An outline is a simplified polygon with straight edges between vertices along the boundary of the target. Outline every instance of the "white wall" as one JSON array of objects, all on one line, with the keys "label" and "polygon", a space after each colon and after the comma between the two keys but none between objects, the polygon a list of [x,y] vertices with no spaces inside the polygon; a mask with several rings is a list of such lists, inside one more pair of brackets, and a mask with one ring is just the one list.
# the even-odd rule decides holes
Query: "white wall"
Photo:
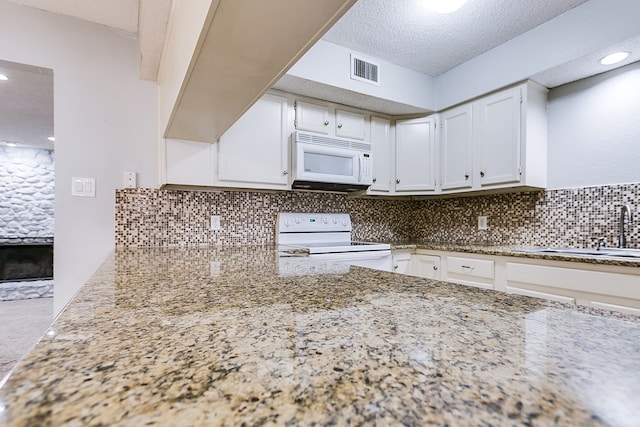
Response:
[{"label": "white wall", "polygon": [[623,183],[640,182],[640,61],[636,63],[602,74],[553,89],[549,92],[548,103],[548,182],[549,188],[563,188]]},{"label": "white wall", "polygon": [[[435,110],[434,79],[430,76],[375,58],[370,59],[379,64],[380,86],[350,79],[351,52],[358,53],[344,47],[320,40],[287,72],[287,75],[317,82],[333,87],[416,107],[428,110]],[[366,59],[366,55],[361,55]]]},{"label": "white wall", "polygon": [[[135,39],[97,25],[20,6],[0,0],[0,58],[5,60],[51,68],[54,72],[54,119],[56,142],[56,168],[54,272],[55,287],[54,309],[57,313],[95,271],[114,247],[115,211],[115,188],[122,187],[124,171],[137,171],[140,187],[157,187],[157,91],[155,83],[139,80],[137,43]],[[71,176],[96,178],[96,198],[71,197]]]}]

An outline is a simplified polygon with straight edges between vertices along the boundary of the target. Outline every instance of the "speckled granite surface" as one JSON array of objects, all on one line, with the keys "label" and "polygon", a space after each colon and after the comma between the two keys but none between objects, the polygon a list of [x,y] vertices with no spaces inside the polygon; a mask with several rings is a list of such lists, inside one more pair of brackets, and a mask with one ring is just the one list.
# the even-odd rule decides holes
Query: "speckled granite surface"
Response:
[{"label": "speckled granite surface", "polygon": [[547,301],[354,267],[343,274],[280,276],[275,248],[243,247],[225,249],[128,249],[112,255],[57,319],[49,332],[18,366],[0,390],[0,425],[20,426],[57,425],[439,425],[581,425],[637,426],[640,421],[640,321],[636,318],[594,311],[596,315]]},{"label": "speckled granite surface", "polygon": [[415,249],[419,249],[480,254],[552,260],[557,261],[566,261],[605,265],[612,265],[632,267],[640,267],[640,258],[630,258],[610,256],[601,256],[555,253],[535,253],[519,251],[522,249],[531,249],[520,246],[496,246],[463,244],[431,243],[413,242],[402,241],[391,243],[392,250]]}]

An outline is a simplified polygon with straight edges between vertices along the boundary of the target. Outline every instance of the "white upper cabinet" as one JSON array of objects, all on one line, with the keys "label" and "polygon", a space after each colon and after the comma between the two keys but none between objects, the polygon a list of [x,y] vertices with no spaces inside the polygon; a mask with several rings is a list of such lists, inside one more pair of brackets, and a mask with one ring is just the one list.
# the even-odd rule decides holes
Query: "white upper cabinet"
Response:
[{"label": "white upper cabinet", "polygon": [[213,144],[200,142],[172,139],[165,139],[163,156],[164,166],[164,175],[162,184],[191,186],[209,186],[214,185],[216,173],[215,174],[216,157],[217,153]]},{"label": "white upper cabinet", "polygon": [[435,136],[436,126],[436,116],[405,120],[397,120],[396,125],[395,178],[395,192],[416,192],[420,194],[428,194],[436,191],[436,140]]},{"label": "white upper cabinet", "polygon": [[336,110],[335,115],[335,134],[336,136],[354,139],[364,140],[366,135],[365,124],[365,115],[361,113],[357,112],[340,110]]},{"label": "white upper cabinet", "polygon": [[502,91],[479,100],[473,105],[476,122],[475,128],[479,161],[478,176],[481,187],[498,184],[515,183],[520,182],[521,174],[521,95],[522,87],[517,87]]},{"label": "white upper cabinet", "polygon": [[441,152],[441,190],[467,189],[472,187],[473,163],[472,118],[472,109],[471,104],[466,104],[456,108],[446,111],[440,115],[441,141],[440,154]]},{"label": "white upper cabinet", "polygon": [[218,181],[221,186],[248,188],[283,189],[288,187],[289,158],[288,154],[289,140],[288,112],[287,107],[287,98],[270,94],[266,94],[258,101],[220,138],[218,154]]},{"label": "white upper cabinet", "polygon": [[370,123],[371,128],[370,137],[372,145],[373,166],[372,171],[372,175],[373,183],[369,190],[370,193],[381,192],[390,192],[392,187],[391,185],[392,173],[391,169],[392,165],[392,145],[390,128],[390,122],[388,119],[372,116]]},{"label": "white upper cabinet", "polygon": [[296,101],[295,106],[295,129],[309,131],[325,134],[329,134],[329,130],[331,129],[332,121],[330,120],[329,107],[326,105],[322,105],[306,102]]},{"label": "white upper cabinet", "polygon": [[547,159],[546,88],[530,82],[497,92],[474,101],[440,113],[441,127],[440,142],[441,164],[441,193],[453,193],[491,189],[504,189],[517,187],[528,188],[546,188]]}]

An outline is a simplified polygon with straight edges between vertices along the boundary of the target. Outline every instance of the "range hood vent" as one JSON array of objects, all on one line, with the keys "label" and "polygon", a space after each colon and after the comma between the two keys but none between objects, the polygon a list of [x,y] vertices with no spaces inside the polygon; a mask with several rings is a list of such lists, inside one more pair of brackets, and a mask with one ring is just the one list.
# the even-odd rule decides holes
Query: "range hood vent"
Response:
[{"label": "range hood vent", "polygon": [[380,86],[379,77],[379,65],[368,59],[351,54],[351,79],[357,80]]}]

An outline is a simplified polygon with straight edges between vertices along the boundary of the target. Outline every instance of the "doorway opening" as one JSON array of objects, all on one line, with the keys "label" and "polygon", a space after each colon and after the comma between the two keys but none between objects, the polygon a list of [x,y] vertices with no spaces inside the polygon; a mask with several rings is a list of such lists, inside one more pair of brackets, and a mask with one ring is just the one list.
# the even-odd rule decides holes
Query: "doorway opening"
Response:
[{"label": "doorway opening", "polygon": [[0,301],[53,297],[54,195],[55,191],[54,150],[55,139],[53,117],[53,70],[24,64],[0,60]]}]

